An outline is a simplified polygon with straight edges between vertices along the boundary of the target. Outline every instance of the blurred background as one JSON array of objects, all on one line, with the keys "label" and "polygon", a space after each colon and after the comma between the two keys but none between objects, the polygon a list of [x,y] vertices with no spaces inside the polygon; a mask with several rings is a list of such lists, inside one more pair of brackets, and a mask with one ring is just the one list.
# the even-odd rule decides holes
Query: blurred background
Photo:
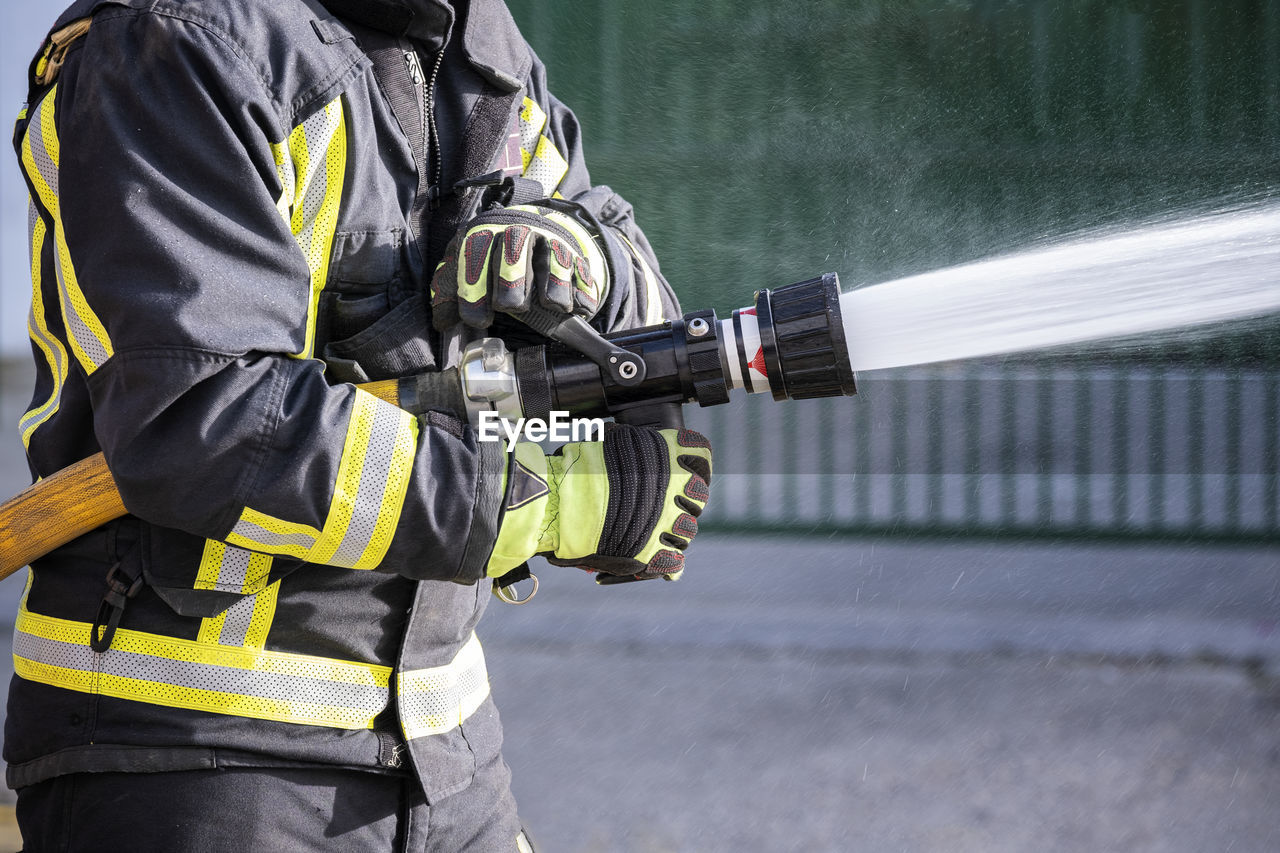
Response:
[{"label": "blurred background", "polygon": [[[631,199],[687,309],[713,307],[722,314],[750,302],[752,292],[835,270],[849,289],[1090,233],[1280,194],[1280,6],[1267,1],[1218,4],[1196,0],[1132,0],[1128,2],[823,2],[794,3],[658,2],[646,6],[512,3],[531,40],[548,61],[551,86],[581,115],[594,175]],[[720,471],[770,474],[721,493],[713,517],[747,527],[806,524],[815,531],[848,530],[1274,538],[1280,531],[1277,487],[1280,321],[1089,348],[863,375],[862,398],[774,406],[766,400],[706,411],[698,424],[718,438]]]},{"label": "blurred background", "polygon": [[[1280,848],[1280,318],[1192,333],[861,375],[858,398],[781,404],[753,399],[688,415],[717,445],[716,495],[682,583],[599,590],[579,576],[543,566],[540,597],[527,608],[492,607],[483,629],[523,814],[544,849],[574,851],[1099,851],[1271,851]],[[1036,245],[1280,197],[1280,0],[1080,0],[832,0],[609,3],[602,0],[509,0],[514,15],[549,68],[550,86],[582,119],[592,176],[630,199],[686,309],[743,307],[754,292],[835,270],[849,289]],[[5,495],[28,482],[15,423],[28,404],[24,191],[12,160],[0,172],[0,367]],[[26,62],[55,11],[12,5],[2,11],[2,96],[16,112]],[[22,579],[0,583],[9,620]]]}]

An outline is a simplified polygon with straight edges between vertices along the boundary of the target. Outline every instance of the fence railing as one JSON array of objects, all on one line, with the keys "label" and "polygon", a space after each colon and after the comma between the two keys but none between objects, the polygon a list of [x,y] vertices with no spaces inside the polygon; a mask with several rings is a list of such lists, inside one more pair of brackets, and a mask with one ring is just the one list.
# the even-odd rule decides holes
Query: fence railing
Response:
[{"label": "fence railing", "polygon": [[1280,371],[1261,369],[949,366],[881,372],[860,377],[857,398],[778,403],[761,396],[687,413],[689,424],[711,436],[717,453],[714,498],[705,519],[708,525],[823,531],[886,531],[1007,535],[1173,537],[1280,541]]}]

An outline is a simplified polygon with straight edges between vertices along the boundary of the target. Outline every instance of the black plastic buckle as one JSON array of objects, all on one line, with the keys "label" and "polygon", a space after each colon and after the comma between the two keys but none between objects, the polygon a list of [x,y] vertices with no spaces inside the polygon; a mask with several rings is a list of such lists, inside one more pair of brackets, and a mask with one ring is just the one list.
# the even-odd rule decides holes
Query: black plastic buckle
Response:
[{"label": "black plastic buckle", "polygon": [[90,646],[94,652],[105,653],[110,647],[128,600],[134,598],[143,585],[143,576],[131,577],[121,571],[122,562],[118,562],[109,569],[106,577],[107,591],[103,598],[91,629]]}]

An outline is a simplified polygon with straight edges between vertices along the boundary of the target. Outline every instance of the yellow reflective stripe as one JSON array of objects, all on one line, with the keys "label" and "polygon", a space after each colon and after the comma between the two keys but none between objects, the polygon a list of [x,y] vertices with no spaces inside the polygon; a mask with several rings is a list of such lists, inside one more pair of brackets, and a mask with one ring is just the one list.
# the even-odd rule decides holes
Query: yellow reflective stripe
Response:
[{"label": "yellow reflective stripe", "polygon": [[[57,184],[60,149],[56,132],[45,132],[45,121],[49,123],[49,131],[53,131],[53,104],[57,90],[56,84],[39,104],[23,138],[21,159],[24,169],[31,181],[41,202],[53,216],[58,212]],[[44,109],[46,103],[50,105],[48,111]]]},{"label": "yellow reflective stripe", "polygon": [[262,719],[350,729],[371,728],[375,717],[386,707],[391,668],[281,652],[226,647],[124,629],[117,630],[111,648],[103,654],[94,653],[88,645],[92,625],[31,613],[23,603],[13,635],[15,670],[23,678],[63,688],[166,706]]},{"label": "yellow reflective stripe", "polygon": [[280,554],[317,563],[356,569],[372,569],[379,564],[389,547],[402,510],[412,470],[419,428],[414,416],[357,388],[328,514],[323,530],[278,518],[248,507],[226,539],[231,544],[262,552]]},{"label": "yellow reflective stripe", "polygon": [[[273,622],[280,590],[280,582],[278,581],[265,587],[245,600],[251,600],[247,627],[245,625],[241,643],[248,648],[262,648],[265,644]],[[224,634],[222,638],[224,644],[230,638]]]},{"label": "yellow reflective stripe", "polygon": [[32,298],[28,321],[29,337],[42,353],[49,368],[53,384],[49,398],[42,404],[33,408],[24,414],[19,423],[20,433],[24,447],[29,449],[31,437],[35,430],[59,410],[62,390],[68,374],[68,355],[62,344],[49,330],[47,326],[42,288],[42,258],[47,227],[36,211],[34,203],[29,200],[29,223],[31,262]]},{"label": "yellow reflective stripe", "polygon": [[273,154],[277,175],[282,187],[276,206],[284,221],[291,224],[291,211],[295,198],[295,179],[294,164],[288,153],[289,139],[283,142],[270,144],[270,148]]},{"label": "yellow reflective stripe", "polygon": [[277,207],[287,222],[307,262],[310,273],[310,291],[304,343],[297,357],[312,358],[319,298],[327,283],[330,258],[339,212],[346,170],[347,146],[345,113],[340,96],[294,129],[284,141],[270,145],[282,188]]},{"label": "yellow reflective stripe", "polygon": [[397,673],[397,692],[403,730],[406,740],[443,733],[459,726],[475,712],[489,695],[490,689],[482,647],[477,637],[473,634],[450,663],[437,667]]},{"label": "yellow reflective stripe", "polygon": [[267,586],[274,558],[212,540],[206,540],[194,588],[243,593],[244,597],[218,615],[202,620],[198,642],[259,648],[263,646],[269,633],[278,595],[278,583]]},{"label": "yellow reflective stripe", "polygon": [[280,585],[278,581],[255,593],[246,595],[217,616],[206,618],[202,622],[198,638],[200,642],[216,643],[223,646],[251,648],[263,648],[270,631],[276,606]]},{"label": "yellow reflective stripe", "polygon": [[519,126],[521,155],[523,168],[522,177],[539,182],[547,194],[553,194],[568,170],[568,164],[552,140],[544,131],[547,124],[547,116],[536,102],[526,96],[522,104]]},{"label": "yellow reflective stripe", "polygon": [[541,136],[532,157],[527,163],[523,177],[540,182],[545,192],[550,193],[558,187],[570,167],[549,136]]},{"label": "yellow reflective stripe", "polygon": [[520,116],[519,130],[520,134],[520,145],[524,170],[528,169],[529,162],[537,148],[541,136],[547,121],[547,117],[545,113],[535,101],[527,97],[523,101]]},{"label": "yellow reflective stripe", "polygon": [[233,544],[306,560],[311,553],[322,534],[320,530],[304,524],[289,522],[246,507],[239,521],[227,537],[227,541]]},{"label": "yellow reflective stripe", "polygon": [[113,348],[105,328],[89,305],[80,288],[65,236],[59,203],[58,171],[60,160],[60,145],[57,135],[55,118],[56,84],[39,104],[23,138],[22,149],[22,164],[54,225],[55,269],[63,318],[72,351],[88,375],[113,355]]},{"label": "yellow reflective stripe", "polygon": [[657,276],[648,263],[644,256],[624,234],[617,232],[640,267],[643,273],[646,300],[644,325],[657,325],[665,322],[661,297],[661,290]]},{"label": "yellow reflective stripe", "polygon": [[[232,547],[216,540],[206,540],[194,587],[198,589],[240,593],[245,592],[255,592],[262,588],[270,572],[272,560],[270,556]],[[257,579],[257,584],[251,582],[250,578]]]}]

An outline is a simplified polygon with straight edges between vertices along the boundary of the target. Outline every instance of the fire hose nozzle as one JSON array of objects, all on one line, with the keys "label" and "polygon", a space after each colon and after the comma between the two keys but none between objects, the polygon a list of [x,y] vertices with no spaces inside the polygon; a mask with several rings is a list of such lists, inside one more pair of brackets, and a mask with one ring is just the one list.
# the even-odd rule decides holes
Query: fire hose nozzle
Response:
[{"label": "fire hose nozzle", "polygon": [[[755,306],[734,311],[732,318],[720,321],[712,311],[693,312],[666,324],[600,336],[610,351],[622,351],[640,362],[645,370],[616,378],[591,358],[563,344],[526,347],[512,353],[495,337],[468,345],[457,369],[463,395],[473,425],[487,411],[509,420],[546,415],[553,409],[584,417],[608,416],[634,424],[670,427],[682,426],[681,406],[695,402],[703,407],[728,402],[731,388],[770,393],[778,400],[851,395],[856,389],[840,316],[839,281],[832,273],[811,280],[756,294]],[[98,453],[37,483],[0,506],[0,578],[126,511],[102,454]],[[364,390],[393,405],[404,405],[405,381],[392,379],[365,384]]]},{"label": "fire hose nozzle", "polygon": [[546,416],[552,411],[564,411],[579,417],[611,417],[624,422],[656,426],[682,426],[680,407],[693,402],[706,407],[729,402],[731,389],[744,388],[751,393],[769,392],[776,400],[852,395],[857,392],[842,325],[838,276],[832,273],[756,294],[754,305],[734,311],[731,318],[720,321],[713,310],[697,311],[660,325],[602,335],[579,319],[569,335],[562,323],[554,330],[556,341],[508,353],[501,342],[490,338],[469,346],[461,364],[463,388],[473,422],[481,411],[493,411],[508,419]]},{"label": "fire hose nozzle", "polygon": [[834,272],[772,290],[758,290],[752,307],[735,310],[730,320],[723,321],[727,349],[736,357],[728,361],[732,387],[745,387],[751,394],[769,391],[775,400],[848,396],[856,393],[855,375],[850,363],[841,315],[839,279]]}]

